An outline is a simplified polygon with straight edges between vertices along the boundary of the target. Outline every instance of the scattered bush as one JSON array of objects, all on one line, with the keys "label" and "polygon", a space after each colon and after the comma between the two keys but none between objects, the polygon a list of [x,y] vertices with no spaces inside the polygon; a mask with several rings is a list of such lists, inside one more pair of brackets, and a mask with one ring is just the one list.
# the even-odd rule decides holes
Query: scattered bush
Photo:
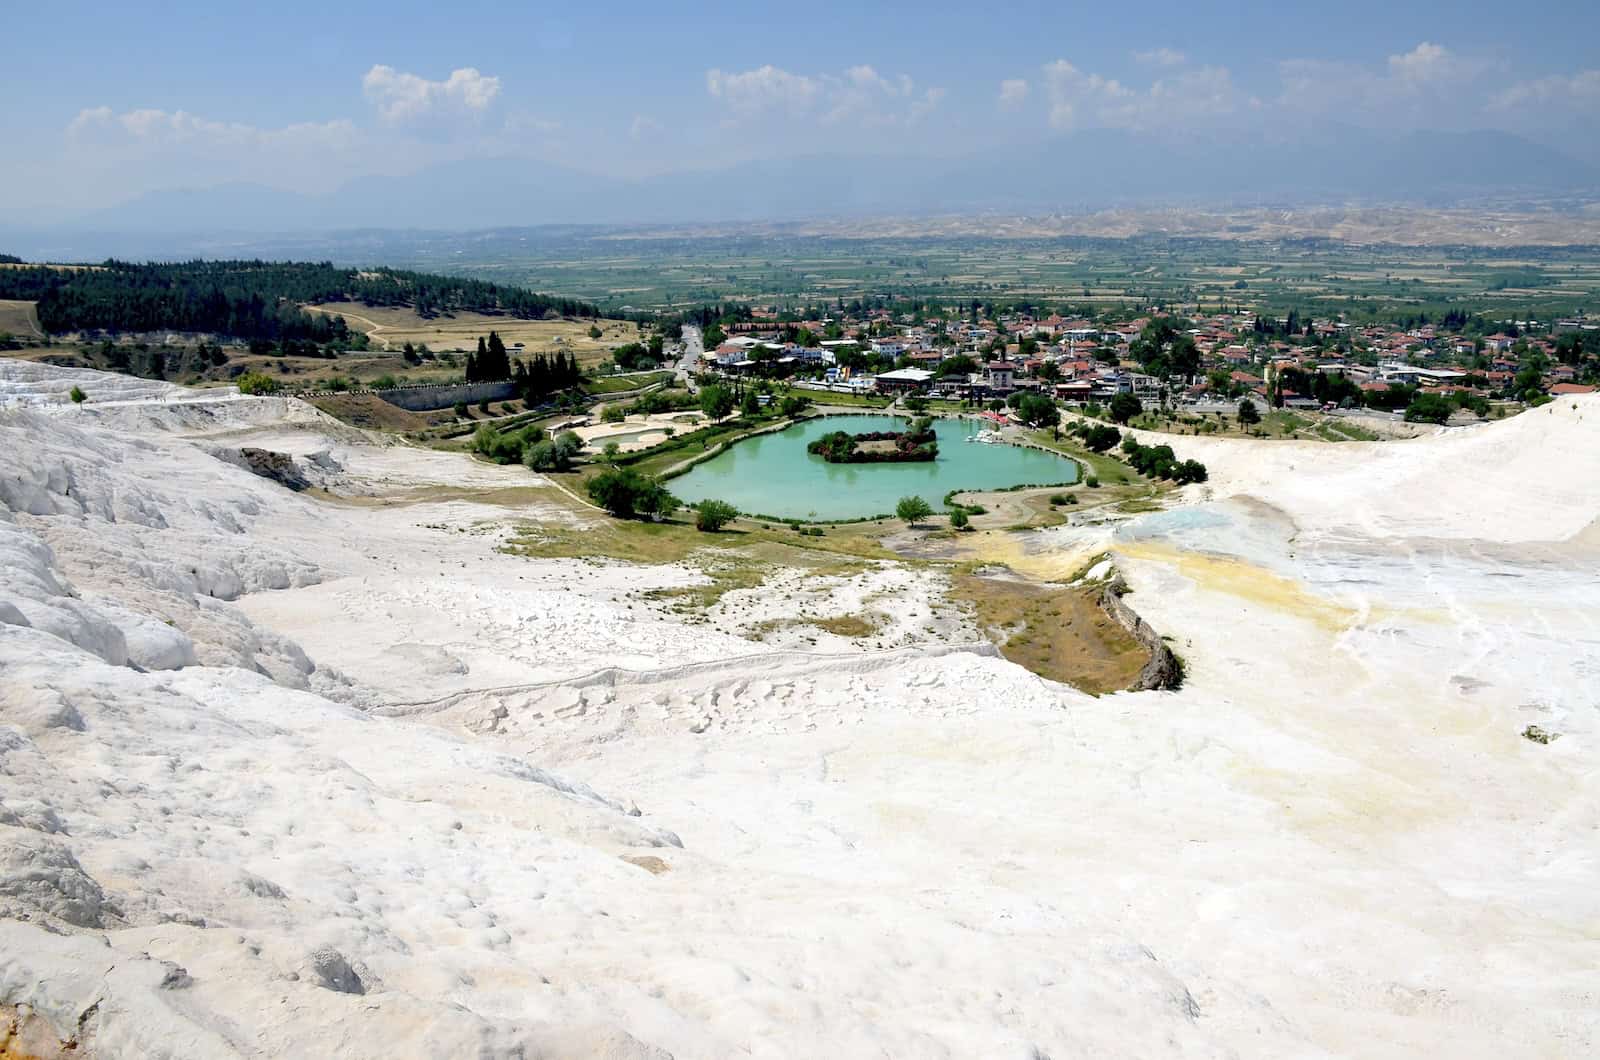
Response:
[{"label": "scattered bush", "polygon": [[950,509],[949,516],[949,523],[952,528],[958,530],[966,530],[970,529],[970,520],[965,509],[960,507]]},{"label": "scattered bush", "polygon": [[618,423],[625,420],[627,413],[625,408],[621,404],[615,403],[607,405],[603,410],[601,416],[602,421],[606,423]]},{"label": "scattered bush", "polygon": [[1089,488],[1100,488],[1100,482],[1098,477],[1090,475],[1086,478],[1085,485]]},{"label": "scattered bush", "polygon": [[247,372],[238,378],[237,385],[241,394],[252,395],[263,395],[277,393],[281,388],[280,382],[274,378],[263,373],[255,372]]},{"label": "scattered bush", "polygon": [[690,507],[694,511],[696,529],[703,532],[718,532],[728,523],[738,517],[739,511],[732,505],[719,500],[706,499]]},{"label": "scattered bush", "polygon": [[1071,493],[1058,493],[1049,496],[1049,503],[1053,506],[1076,505],[1078,501],[1075,495]]},{"label": "scattered bush", "polygon": [[69,399],[76,404],[81,405],[86,399],[86,394],[78,386],[74,385],[69,392]]}]

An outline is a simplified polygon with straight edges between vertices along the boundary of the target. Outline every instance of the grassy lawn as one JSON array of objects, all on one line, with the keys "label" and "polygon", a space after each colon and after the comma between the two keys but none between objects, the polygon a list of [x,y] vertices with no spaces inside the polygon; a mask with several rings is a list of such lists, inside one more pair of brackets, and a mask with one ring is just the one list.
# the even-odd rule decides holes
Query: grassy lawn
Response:
[{"label": "grassy lawn", "polygon": [[580,387],[586,393],[596,395],[630,391],[665,382],[672,378],[673,373],[664,371],[616,376],[605,376],[586,379]]},{"label": "grassy lawn", "polygon": [[876,395],[862,395],[815,391],[796,389],[794,393],[811,399],[817,408],[822,409],[829,407],[858,408],[885,408],[891,403],[889,398]]}]

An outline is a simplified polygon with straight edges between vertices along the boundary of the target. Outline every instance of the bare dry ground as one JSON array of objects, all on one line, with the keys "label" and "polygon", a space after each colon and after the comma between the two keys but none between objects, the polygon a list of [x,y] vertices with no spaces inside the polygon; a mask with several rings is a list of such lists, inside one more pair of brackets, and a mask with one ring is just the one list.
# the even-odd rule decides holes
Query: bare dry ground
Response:
[{"label": "bare dry ground", "polygon": [[478,339],[495,330],[509,347],[523,342],[526,354],[565,352],[576,356],[585,367],[606,360],[615,347],[638,339],[638,326],[630,322],[602,320],[597,323],[602,333],[598,339],[589,337],[590,320],[532,320],[465,312],[426,320],[407,308],[371,307],[355,303],[331,303],[305,307],[309,310],[343,316],[349,325],[366,333],[374,341],[396,350],[406,343],[425,344],[435,351],[475,349]]}]

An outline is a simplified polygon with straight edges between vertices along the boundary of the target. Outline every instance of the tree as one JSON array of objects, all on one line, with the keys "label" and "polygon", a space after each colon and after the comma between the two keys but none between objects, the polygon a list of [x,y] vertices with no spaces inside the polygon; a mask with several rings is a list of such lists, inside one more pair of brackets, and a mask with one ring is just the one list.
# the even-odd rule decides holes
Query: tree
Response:
[{"label": "tree", "polygon": [[1122,440],[1121,432],[1114,427],[1103,424],[1095,424],[1084,429],[1082,436],[1085,447],[1094,452],[1106,452],[1118,444]]},{"label": "tree", "polygon": [[746,389],[740,405],[740,412],[742,417],[751,418],[758,416],[761,409],[759,397],[755,389]]},{"label": "tree", "polygon": [[615,441],[608,441],[604,446],[602,452],[603,458],[609,463],[614,463],[620,453],[620,445]]},{"label": "tree", "polygon": [[695,514],[695,525],[697,530],[704,532],[718,532],[729,522],[738,517],[739,511],[732,505],[719,500],[708,499],[691,506]]},{"label": "tree", "polygon": [[605,407],[601,414],[602,422],[609,423],[615,423],[622,422],[626,417],[626,409],[621,403],[613,402]]},{"label": "tree", "polygon": [[1453,410],[1451,402],[1443,396],[1436,393],[1423,392],[1417,394],[1406,409],[1404,417],[1407,422],[1423,422],[1443,425],[1448,420]]},{"label": "tree", "polygon": [[593,340],[597,340],[602,337],[602,332],[597,325],[591,324],[587,332],[589,338]]},{"label": "tree", "polygon": [[912,495],[900,498],[896,507],[896,516],[910,525],[914,525],[931,514],[932,510],[929,504],[919,496]]},{"label": "tree", "polygon": [[970,520],[966,509],[962,507],[953,507],[949,513],[949,523],[952,528],[958,530],[966,530],[970,529]]},{"label": "tree", "polygon": [[905,399],[905,404],[908,410],[915,414],[919,415],[926,411],[928,406],[928,402],[926,398],[920,395],[911,395]]},{"label": "tree", "polygon": [[1054,401],[1048,397],[1038,394],[1025,394],[1017,406],[1017,411],[1023,421],[1034,427],[1057,427],[1060,422],[1059,411]]},{"label": "tree", "polygon": [[731,391],[724,386],[713,384],[702,388],[699,395],[701,411],[712,421],[721,420],[730,414],[735,406],[735,400]]},{"label": "tree", "polygon": [[654,478],[633,470],[613,468],[590,479],[586,488],[592,501],[618,518],[628,519],[643,516],[667,516],[677,509],[681,503]]},{"label": "tree", "polygon": [[69,398],[76,404],[81,405],[86,399],[86,394],[78,386],[74,385],[69,392]]},{"label": "tree", "polygon": [[1237,415],[1238,421],[1243,427],[1259,423],[1261,418],[1254,402],[1247,398],[1240,400]]},{"label": "tree", "polygon": [[1118,393],[1110,401],[1109,409],[1112,420],[1119,424],[1125,424],[1143,411],[1142,403],[1137,397],[1130,393]]},{"label": "tree", "polygon": [[780,405],[780,410],[783,418],[793,418],[798,416],[806,410],[811,404],[810,398],[800,395],[785,396]]}]

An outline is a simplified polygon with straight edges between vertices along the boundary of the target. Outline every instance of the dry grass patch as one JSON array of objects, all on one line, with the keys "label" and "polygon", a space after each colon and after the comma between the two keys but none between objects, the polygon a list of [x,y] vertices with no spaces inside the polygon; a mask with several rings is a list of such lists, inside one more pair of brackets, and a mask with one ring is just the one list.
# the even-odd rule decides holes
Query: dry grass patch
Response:
[{"label": "dry grass patch", "polygon": [[43,338],[44,334],[38,323],[35,302],[18,300],[0,300],[0,334],[9,334],[19,337]]},{"label": "dry grass patch", "polygon": [[496,330],[509,348],[523,342],[523,351],[512,350],[512,357],[561,351],[573,355],[586,367],[607,360],[613,348],[639,339],[638,325],[628,321],[600,320],[597,324],[602,333],[598,340],[588,335],[592,322],[586,319],[526,320],[505,316],[466,312],[426,319],[407,308],[365,306],[358,303],[329,303],[305,308],[309,310],[343,316],[350,326],[367,334],[373,342],[397,351],[406,343],[425,344],[435,351],[463,351],[475,349],[478,338]]},{"label": "dry grass patch", "polygon": [[1084,587],[1077,588],[1026,581],[1007,573],[959,574],[953,579],[950,598],[971,606],[978,624],[997,645],[1004,657],[1037,674],[1096,695],[1130,688],[1149,659],[1148,651],[1098,605],[1098,589]]}]

